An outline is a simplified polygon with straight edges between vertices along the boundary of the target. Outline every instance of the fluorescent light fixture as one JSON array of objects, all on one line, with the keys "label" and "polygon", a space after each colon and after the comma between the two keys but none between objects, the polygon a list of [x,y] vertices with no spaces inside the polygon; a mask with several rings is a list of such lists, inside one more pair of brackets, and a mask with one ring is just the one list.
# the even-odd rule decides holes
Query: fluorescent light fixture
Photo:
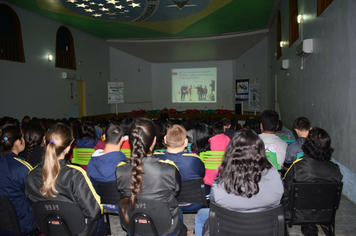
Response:
[{"label": "fluorescent light fixture", "polygon": [[298,24],[303,23],[303,14],[299,14],[297,17],[297,22],[300,23]]},{"label": "fluorescent light fixture", "polygon": [[48,54],[48,61],[50,61],[51,62],[53,58],[54,57],[50,54]]}]

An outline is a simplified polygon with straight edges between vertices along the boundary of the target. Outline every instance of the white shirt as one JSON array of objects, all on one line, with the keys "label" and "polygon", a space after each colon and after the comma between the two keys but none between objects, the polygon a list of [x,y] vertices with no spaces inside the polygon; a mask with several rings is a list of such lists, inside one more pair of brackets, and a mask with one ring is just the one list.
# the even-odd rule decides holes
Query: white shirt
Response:
[{"label": "white shirt", "polygon": [[286,154],[286,150],[288,146],[288,144],[283,140],[279,137],[274,134],[273,134],[261,133],[263,134],[259,134],[259,136],[263,141],[265,145],[265,149],[271,152],[276,153],[277,157],[277,161],[280,166],[283,166]]}]

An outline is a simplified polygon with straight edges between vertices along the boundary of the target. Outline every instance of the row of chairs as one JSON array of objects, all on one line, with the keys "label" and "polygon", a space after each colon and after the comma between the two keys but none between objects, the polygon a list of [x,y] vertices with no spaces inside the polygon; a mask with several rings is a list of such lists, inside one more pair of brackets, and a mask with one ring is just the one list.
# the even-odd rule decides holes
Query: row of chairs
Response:
[{"label": "row of chairs", "polygon": [[[329,229],[329,235],[334,235],[335,231],[335,217],[340,201],[343,185],[343,183],[331,183],[293,183],[289,209],[292,213],[291,219],[284,219],[283,209],[281,205],[263,211],[243,213],[229,210],[214,203],[210,203],[210,214],[209,218],[210,232],[210,236],[222,235],[226,236],[235,235],[284,235],[286,223],[289,226],[307,223],[320,224],[327,225]],[[33,211],[36,222],[41,231],[46,233],[46,235],[74,235],[80,232],[85,228],[86,220],[79,207],[75,204],[50,200],[52,201],[33,203]],[[137,234],[144,235],[153,235],[164,234],[170,227],[172,218],[170,214],[169,208],[165,203],[155,200],[140,198],[138,200],[138,206],[132,212],[129,207],[130,226],[126,225],[122,215],[119,213],[122,226],[126,229],[131,232],[131,235]],[[21,235],[20,228],[14,207],[7,197],[1,195],[0,200],[0,229],[11,231],[17,235]],[[200,199],[204,202],[204,185],[201,179],[184,185],[178,201],[191,201],[197,203],[201,200],[192,200],[184,195],[190,193],[193,198]],[[113,198],[110,194],[106,195],[99,191],[102,195],[102,201],[117,204],[120,198]],[[313,213],[303,217],[298,212],[308,210]],[[184,225],[178,235],[186,235],[187,230]],[[105,235],[110,234],[106,227],[99,235]],[[201,190],[193,192],[196,194],[191,194],[192,190],[197,188]]]}]

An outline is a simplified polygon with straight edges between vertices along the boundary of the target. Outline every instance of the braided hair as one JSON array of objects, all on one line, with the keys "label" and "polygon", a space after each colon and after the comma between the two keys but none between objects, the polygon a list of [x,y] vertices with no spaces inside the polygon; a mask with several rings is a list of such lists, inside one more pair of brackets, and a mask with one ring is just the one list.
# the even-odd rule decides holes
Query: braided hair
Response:
[{"label": "braided hair", "polygon": [[42,125],[38,124],[31,124],[27,126],[27,127],[24,134],[24,138],[26,143],[27,149],[27,155],[26,160],[28,163],[33,153],[34,149],[35,146],[39,146],[42,144],[44,136],[45,136],[45,130]]},{"label": "braided hair", "polygon": [[131,127],[129,135],[129,143],[131,147],[131,177],[130,188],[131,196],[123,199],[122,204],[123,215],[125,216],[125,220],[126,224],[129,224],[129,219],[127,209],[129,203],[132,211],[134,209],[137,201],[137,196],[141,193],[142,189],[142,181],[144,173],[143,170],[144,165],[142,160],[146,157],[152,155],[155,141],[155,126],[153,122],[149,119],[143,118],[137,118]]}]

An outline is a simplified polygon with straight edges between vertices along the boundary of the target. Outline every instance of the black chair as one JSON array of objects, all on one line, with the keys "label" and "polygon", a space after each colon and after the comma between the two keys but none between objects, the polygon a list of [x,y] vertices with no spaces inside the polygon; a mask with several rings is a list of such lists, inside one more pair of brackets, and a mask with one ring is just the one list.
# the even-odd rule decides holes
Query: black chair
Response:
[{"label": "black chair", "polygon": [[17,216],[17,214],[15,209],[11,201],[5,196],[0,196],[0,229],[12,232],[16,235],[20,236],[21,234],[21,230]]},{"label": "black chair", "polygon": [[286,219],[288,226],[304,224],[318,224],[327,225],[329,229],[329,235],[334,236],[335,228],[335,218],[336,212],[339,206],[343,186],[343,182],[321,182],[319,183],[292,183],[291,193],[289,201],[288,209],[291,213],[291,219]]},{"label": "black chair", "polygon": [[[191,181],[182,183],[182,187],[179,196],[176,198],[179,204],[186,204],[190,203],[201,204],[204,206],[202,207],[207,207],[208,205],[206,197],[206,193],[205,186],[204,182],[202,178],[198,178],[198,179]],[[190,213],[192,212],[188,212],[184,211],[184,213]]]},{"label": "black chair", "polygon": [[[64,202],[52,200],[50,201],[36,202],[32,204],[32,208],[36,223],[39,229],[47,235],[56,236],[70,236],[78,234],[83,232],[86,228],[88,221],[83,214],[79,206],[73,203]],[[108,227],[104,222],[101,231],[99,235],[107,235]]]},{"label": "black chair", "polygon": [[[96,181],[97,189],[99,195],[100,195],[102,204],[109,204],[118,206],[117,205],[117,204],[120,200],[120,194],[118,190],[117,191],[117,186],[116,182],[100,182]],[[118,215],[118,211],[116,211],[108,210],[104,208],[104,212],[109,229],[109,235],[111,235],[110,220],[109,216],[110,214],[114,214]]]},{"label": "black chair", "polygon": [[[120,220],[122,227],[127,231],[129,231],[131,236],[136,234],[141,235],[153,235],[157,236],[160,234],[166,234],[171,227],[172,221],[172,217],[171,213],[167,204],[159,200],[147,199],[142,198],[138,198],[135,209],[132,212],[130,204],[127,208],[130,224],[128,225],[126,224],[125,219],[122,213],[121,203],[119,204]],[[184,223],[181,229],[178,234],[178,236],[187,236],[187,229]]]},{"label": "black chair", "polygon": [[283,236],[285,224],[284,223],[284,214],[282,205],[279,205],[273,208],[255,212],[239,212],[230,210],[222,207],[215,203],[210,203],[209,226],[210,236],[215,236],[219,235],[224,236],[232,236],[239,235],[243,236],[247,235],[252,236],[258,235],[259,236],[267,236],[278,235]]}]

